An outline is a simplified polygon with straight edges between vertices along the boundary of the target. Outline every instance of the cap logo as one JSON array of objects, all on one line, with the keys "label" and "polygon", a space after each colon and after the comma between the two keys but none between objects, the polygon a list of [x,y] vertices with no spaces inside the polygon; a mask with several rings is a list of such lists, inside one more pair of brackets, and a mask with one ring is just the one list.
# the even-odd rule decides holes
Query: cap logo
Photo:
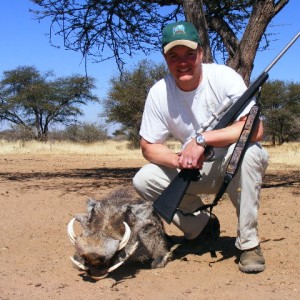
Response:
[{"label": "cap logo", "polygon": [[185,26],[181,24],[176,26],[173,28],[173,35],[180,34],[186,34],[185,30]]}]

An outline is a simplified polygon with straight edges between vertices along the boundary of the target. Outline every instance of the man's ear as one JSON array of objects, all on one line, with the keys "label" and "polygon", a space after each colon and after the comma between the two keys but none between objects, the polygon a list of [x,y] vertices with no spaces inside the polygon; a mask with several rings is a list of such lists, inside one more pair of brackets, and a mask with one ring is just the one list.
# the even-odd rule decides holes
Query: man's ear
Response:
[{"label": "man's ear", "polygon": [[201,57],[201,62],[203,58],[203,48],[199,45],[198,44],[197,50],[199,54]]}]

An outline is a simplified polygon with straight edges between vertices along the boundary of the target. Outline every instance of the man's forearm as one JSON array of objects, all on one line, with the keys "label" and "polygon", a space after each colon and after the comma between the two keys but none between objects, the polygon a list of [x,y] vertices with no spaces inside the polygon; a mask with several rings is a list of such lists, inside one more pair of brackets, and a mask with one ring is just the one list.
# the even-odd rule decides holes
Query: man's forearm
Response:
[{"label": "man's forearm", "polygon": [[[240,135],[244,125],[245,121],[245,119],[240,121],[239,121],[225,128],[217,130],[209,131],[202,133],[204,137],[207,144],[214,147],[225,147],[237,141]],[[262,140],[263,134],[263,126],[261,121],[260,121],[252,137],[251,141],[253,142]]]},{"label": "man's forearm", "polygon": [[167,167],[173,168],[177,168],[179,167],[178,160],[178,155],[172,151],[166,146],[162,144],[152,144],[142,139],[141,142],[141,147],[144,158],[150,162],[157,164],[163,165]]},{"label": "man's forearm", "polygon": [[[186,167],[185,163],[195,161],[194,156],[198,155],[188,155],[185,160],[186,153],[190,152],[189,148],[195,143],[195,141],[191,144],[186,147],[180,154],[181,158],[181,166],[179,162],[179,154],[177,154],[172,151],[166,146],[162,144],[154,144],[150,143],[142,138],[141,141],[141,147],[144,158],[150,162],[157,164],[163,165],[170,168],[182,168]],[[237,141],[239,137],[245,122],[245,118],[227,127],[222,129],[204,132],[202,133],[208,145],[214,147],[225,147]],[[263,135],[263,129],[262,122],[259,122],[256,130],[253,135],[252,140],[253,142],[261,140]],[[198,162],[199,157],[197,157]]]}]

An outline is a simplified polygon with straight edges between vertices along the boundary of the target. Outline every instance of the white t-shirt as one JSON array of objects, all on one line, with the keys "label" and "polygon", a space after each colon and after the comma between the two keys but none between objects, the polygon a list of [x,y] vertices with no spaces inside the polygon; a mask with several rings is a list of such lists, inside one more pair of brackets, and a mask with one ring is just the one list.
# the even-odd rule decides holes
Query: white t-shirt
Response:
[{"label": "white t-shirt", "polygon": [[[190,139],[200,128],[202,123],[206,122],[218,108],[223,101],[227,98],[231,99],[234,103],[243,93],[247,88],[241,76],[232,69],[224,65],[212,64],[202,64],[203,72],[202,81],[196,90],[188,92],[184,92],[178,88],[172,75],[170,74],[163,79],[157,82],[149,91],[145,105],[140,131],[140,135],[146,140],[151,143],[164,143],[170,134],[171,134],[183,144],[187,143]],[[237,119],[247,114],[254,103],[253,99],[243,112]],[[215,149],[215,156],[223,155],[225,149]],[[212,129],[218,121],[214,121],[207,130]]]}]

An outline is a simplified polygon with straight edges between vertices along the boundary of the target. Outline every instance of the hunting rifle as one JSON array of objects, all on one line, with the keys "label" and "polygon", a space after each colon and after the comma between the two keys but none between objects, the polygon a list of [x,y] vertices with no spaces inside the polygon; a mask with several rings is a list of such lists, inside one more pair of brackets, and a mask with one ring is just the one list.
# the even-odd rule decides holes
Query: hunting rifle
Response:
[{"label": "hunting rifle", "polygon": [[[247,106],[250,103],[254,96],[269,77],[268,73],[269,71],[300,36],[300,31],[295,36],[275,58],[235,103],[231,105],[231,100],[227,98],[222,102],[220,106],[205,123],[201,124],[200,132],[204,131],[216,120],[220,121],[211,130],[215,130],[223,128],[231,124],[236,118]],[[154,209],[166,222],[170,224],[183,197],[191,181],[197,181],[201,176],[199,170],[195,169],[182,169],[174,179],[153,204]],[[204,150],[207,157],[213,150],[213,147],[209,146]]]}]

